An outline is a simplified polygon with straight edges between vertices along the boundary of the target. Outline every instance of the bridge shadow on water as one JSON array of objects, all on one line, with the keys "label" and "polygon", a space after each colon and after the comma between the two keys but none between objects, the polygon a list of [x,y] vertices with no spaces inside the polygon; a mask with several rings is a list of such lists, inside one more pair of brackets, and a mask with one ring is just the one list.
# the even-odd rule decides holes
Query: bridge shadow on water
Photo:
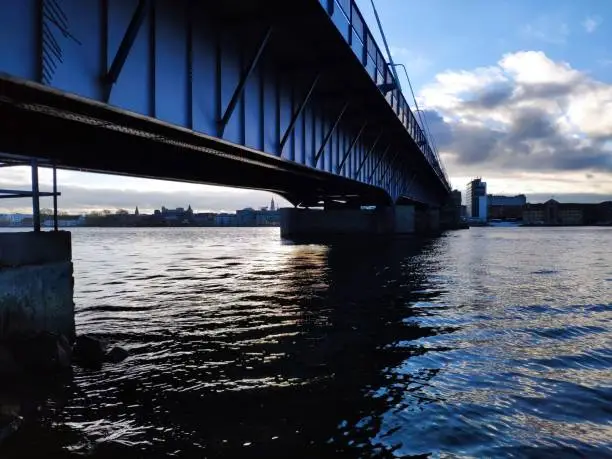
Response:
[{"label": "bridge shadow on water", "polygon": [[[427,351],[418,347],[398,344],[446,331],[410,323],[411,305],[420,301],[434,301],[440,291],[424,288],[428,277],[427,256],[436,240],[412,239],[338,240],[325,245],[284,242],[275,272],[278,279],[268,291],[247,293],[231,307],[241,311],[241,316],[215,312],[215,322],[190,323],[174,332],[142,334],[134,338],[119,332],[100,333],[103,337],[120,340],[135,350],[129,367],[105,368],[98,372],[75,369],[74,373],[51,382],[20,384],[16,395],[41,409],[31,410],[21,431],[7,443],[2,457],[72,457],[84,455],[97,458],[138,457],[392,457],[392,451],[378,444],[383,414],[401,403],[412,386],[411,375],[392,371],[413,355]],[[247,311],[246,298],[266,305],[258,311]],[[438,369],[419,375],[420,384],[433,376]],[[3,391],[15,396],[15,387]]]}]

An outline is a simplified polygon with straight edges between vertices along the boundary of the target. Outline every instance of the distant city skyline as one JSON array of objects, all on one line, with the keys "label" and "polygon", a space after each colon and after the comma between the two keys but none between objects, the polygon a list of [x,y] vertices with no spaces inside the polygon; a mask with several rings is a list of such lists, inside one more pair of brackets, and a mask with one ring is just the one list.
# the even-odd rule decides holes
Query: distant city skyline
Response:
[{"label": "distant city skyline", "polygon": [[[248,207],[258,208],[267,206],[273,197],[277,207],[292,206],[289,202],[277,194],[266,191],[251,190],[155,180],[99,174],[90,174],[58,170],[58,190],[63,194],[58,199],[59,210],[77,214],[106,209],[112,210],[123,209],[133,212],[137,206],[141,213],[151,213],[162,206],[170,208],[192,206],[196,212],[229,212]],[[528,181],[518,181],[510,187],[496,179],[480,174],[452,179],[453,188],[463,192],[466,183],[475,177],[481,177],[486,181],[489,194],[509,195],[526,194],[528,202],[541,203],[553,198],[563,202],[596,203],[612,199],[612,193],[567,192],[553,181],[550,192],[533,192]],[[5,188],[29,189],[30,169],[23,167],[0,169],[0,182]],[[0,201],[0,213],[31,213],[31,200],[24,198],[19,199],[4,199]],[[42,191],[50,191],[52,186],[51,171],[41,167],[39,182]],[[92,183],[103,185],[87,187],[80,184],[83,176],[93,178]],[[52,207],[52,198],[41,198],[41,208]]]}]

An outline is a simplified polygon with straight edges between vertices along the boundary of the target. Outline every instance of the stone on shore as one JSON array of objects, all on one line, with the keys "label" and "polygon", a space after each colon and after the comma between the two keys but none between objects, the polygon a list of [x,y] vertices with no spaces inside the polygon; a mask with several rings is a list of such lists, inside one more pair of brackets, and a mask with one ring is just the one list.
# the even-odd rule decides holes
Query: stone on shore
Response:
[{"label": "stone on shore", "polygon": [[115,346],[106,355],[106,361],[110,362],[111,363],[119,363],[126,359],[129,355],[128,351],[120,347]]},{"label": "stone on shore", "polygon": [[81,335],[76,338],[74,349],[74,358],[76,363],[85,368],[95,369],[99,369],[106,360],[106,343],[99,339],[86,335]]},{"label": "stone on shore", "polygon": [[15,415],[0,415],[0,446],[9,438],[18,431],[22,423],[23,419],[21,416]]}]

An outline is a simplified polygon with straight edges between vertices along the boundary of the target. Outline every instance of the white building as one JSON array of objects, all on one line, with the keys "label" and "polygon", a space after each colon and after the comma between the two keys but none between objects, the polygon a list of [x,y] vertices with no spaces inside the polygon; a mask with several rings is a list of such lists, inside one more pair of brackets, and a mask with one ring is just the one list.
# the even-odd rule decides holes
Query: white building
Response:
[{"label": "white building", "polygon": [[488,217],[488,200],[487,196],[479,196],[478,199],[478,217],[477,217],[479,221],[486,222]]},{"label": "white building", "polygon": [[22,224],[23,220],[28,218],[32,218],[32,214],[22,214],[16,213],[18,214],[0,214],[0,220],[5,221],[11,226],[19,226]]}]

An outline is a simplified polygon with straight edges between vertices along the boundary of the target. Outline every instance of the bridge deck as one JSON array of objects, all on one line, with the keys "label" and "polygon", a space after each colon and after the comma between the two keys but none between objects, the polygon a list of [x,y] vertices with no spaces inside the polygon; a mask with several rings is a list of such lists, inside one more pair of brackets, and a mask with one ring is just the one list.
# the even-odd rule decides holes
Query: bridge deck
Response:
[{"label": "bridge deck", "polygon": [[[339,196],[357,197],[361,204],[387,203],[405,196],[419,201],[440,201],[448,192],[448,186],[399,90],[381,92],[375,84],[389,84],[392,76],[352,0],[318,2],[314,0],[199,1],[144,0],[85,2],[78,0],[27,0],[18,8],[11,8],[11,0],[0,0],[1,11],[10,13],[0,17],[0,29],[16,46],[0,50],[0,99],[0,151],[32,155],[56,161],[60,167],[271,190],[283,195],[295,203],[312,203]],[[60,10],[66,18],[63,25],[49,19],[50,12]]]},{"label": "bridge deck", "polygon": [[205,183],[273,191],[294,202],[307,188],[319,196],[341,197],[346,196],[363,196],[368,202],[388,204],[388,196],[379,188],[305,166],[167,123],[153,118],[140,115],[74,95],[69,95],[49,87],[0,75],[0,149],[23,155],[48,157],[65,169],[96,172],[197,183]]}]

